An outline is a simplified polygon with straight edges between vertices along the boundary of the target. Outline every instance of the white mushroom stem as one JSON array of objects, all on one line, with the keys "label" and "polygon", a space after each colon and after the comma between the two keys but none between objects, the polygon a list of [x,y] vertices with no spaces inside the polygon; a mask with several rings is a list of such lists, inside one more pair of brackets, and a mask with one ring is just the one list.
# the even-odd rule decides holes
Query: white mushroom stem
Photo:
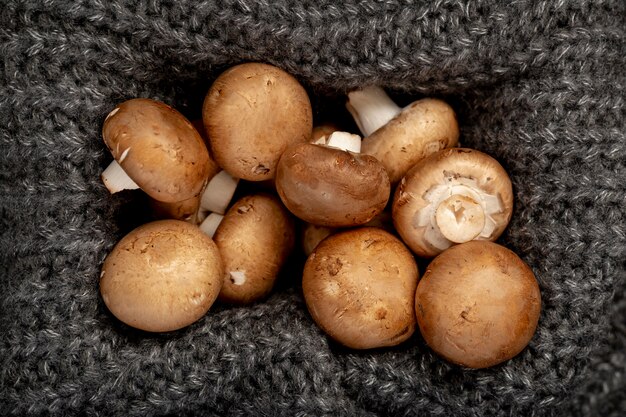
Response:
[{"label": "white mushroom stem", "polygon": [[201,231],[210,237],[213,238],[216,230],[224,217],[223,215],[216,213],[210,213],[202,222],[199,227]]},{"label": "white mushroom stem", "polygon": [[104,184],[111,194],[113,194],[123,190],[131,190],[140,188],[126,173],[116,160],[113,160],[100,176]]},{"label": "white mushroom stem", "polygon": [[364,137],[367,137],[398,115],[402,110],[386,93],[382,88],[374,86],[370,86],[362,89],[353,91],[348,94],[348,100],[345,106],[351,114]]},{"label": "white mushroom stem", "polygon": [[215,175],[208,183],[202,195],[200,205],[200,211],[224,214],[234,194],[239,181],[239,179],[233,177],[225,171],[222,170]]},{"label": "white mushroom stem", "polygon": [[332,133],[328,138],[326,142],[326,146],[337,148],[345,151],[349,151],[355,153],[360,153],[361,147],[361,137],[357,135],[346,132],[341,132],[337,131]]},{"label": "white mushroom stem", "polygon": [[492,216],[502,211],[501,202],[497,196],[486,193],[477,185],[475,180],[469,180],[465,179],[458,182],[438,185],[434,186],[424,195],[424,199],[430,203],[415,214],[415,227],[426,227],[424,239],[437,249],[443,250],[449,247],[454,243],[462,243],[477,239],[489,239],[496,227],[496,223]]}]

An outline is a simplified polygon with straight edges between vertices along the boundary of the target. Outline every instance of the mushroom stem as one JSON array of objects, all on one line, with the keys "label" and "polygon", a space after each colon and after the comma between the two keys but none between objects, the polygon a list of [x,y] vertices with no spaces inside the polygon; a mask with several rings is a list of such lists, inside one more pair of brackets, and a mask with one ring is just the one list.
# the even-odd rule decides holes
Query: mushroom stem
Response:
[{"label": "mushroom stem", "polygon": [[355,153],[360,153],[361,147],[361,138],[357,135],[346,132],[341,132],[337,131],[332,133],[328,138],[326,142],[326,146],[337,148],[345,151],[349,151]]},{"label": "mushroom stem", "polygon": [[215,175],[208,183],[201,197],[200,211],[208,211],[221,214],[224,214],[235,192],[239,179],[233,177],[225,171],[223,170]]},{"label": "mushroom stem", "polygon": [[471,241],[480,235],[485,225],[485,213],[480,203],[476,202],[473,198],[463,195],[452,195],[440,203],[436,210],[435,217],[437,225],[442,235],[452,242],[461,243]]},{"label": "mushroom stem", "polygon": [[216,213],[210,213],[202,222],[199,227],[201,231],[210,237],[213,238],[216,230],[224,217],[223,215]]},{"label": "mushroom stem", "polygon": [[398,115],[402,110],[386,93],[382,88],[375,86],[370,86],[362,89],[353,91],[348,94],[348,100],[346,104],[346,108],[351,114],[364,137],[368,136]]},{"label": "mushroom stem", "polygon": [[116,160],[113,160],[105,170],[101,173],[101,178],[105,186],[111,194],[113,194],[123,190],[132,190],[140,188],[126,173]]}]

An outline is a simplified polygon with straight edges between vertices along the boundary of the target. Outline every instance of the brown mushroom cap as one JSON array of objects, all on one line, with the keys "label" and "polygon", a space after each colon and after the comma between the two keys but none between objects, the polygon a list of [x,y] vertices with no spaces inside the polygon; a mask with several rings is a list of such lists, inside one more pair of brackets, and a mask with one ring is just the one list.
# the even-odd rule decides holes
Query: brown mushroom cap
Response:
[{"label": "brown mushroom cap", "polygon": [[109,310],[121,321],[133,327],[150,332],[166,332],[182,328],[196,321],[206,313],[217,297],[223,282],[223,263],[215,243],[195,226],[178,220],[160,220],[140,226],[121,239],[104,261],[100,279],[100,290],[104,301]]},{"label": "brown mushroom cap", "polygon": [[303,251],[306,256],[309,256],[321,241],[337,231],[337,229],[324,226],[320,226],[316,225],[310,223],[302,222],[301,233],[301,244]]},{"label": "brown mushroom cap", "polygon": [[176,202],[189,199],[199,194],[206,182],[210,167],[208,151],[200,135],[188,120],[179,112],[163,103],[148,99],[139,98],[126,101],[114,109],[105,120],[102,133],[104,141],[115,159],[122,167],[128,176],[146,193],[155,200],[166,202]]},{"label": "brown mushroom cap", "polygon": [[225,264],[224,283],[219,296],[220,301],[238,304],[248,304],[267,296],[273,287],[278,274],[294,246],[295,234],[295,227],[293,219],[277,198],[266,194],[256,194],[241,198],[228,210],[215,233],[214,238]]},{"label": "brown mushroom cap", "polygon": [[437,353],[451,362],[471,368],[483,368],[495,365],[512,358],[522,351],[532,338],[538,322],[541,306],[540,291],[533,272],[515,253],[500,245],[485,241],[473,241],[452,247],[441,254],[431,262],[417,287],[415,305],[419,328],[427,344]]},{"label": "brown mushroom cap", "polygon": [[334,227],[342,227],[360,225],[366,223],[383,210],[389,198],[390,184],[384,168],[375,158],[368,155],[357,154],[319,145],[300,143],[289,147],[283,154],[277,166],[276,185],[278,193],[286,207],[299,218],[312,224]]},{"label": "brown mushroom cap", "polygon": [[504,168],[493,158],[479,151],[465,148],[452,148],[440,151],[417,163],[404,177],[397,188],[393,199],[392,214],[395,227],[406,244],[418,255],[424,257],[433,257],[454,244],[472,240],[496,240],[505,229],[511,218],[513,206],[513,195],[511,182]]},{"label": "brown mushroom cap", "polygon": [[155,219],[172,219],[185,221],[193,224],[197,224],[198,220],[197,216],[200,203],[200,195],[198,195],[186,200],[179,202],[168,203],[162,202],[152,199],[148,199]]},{"label": "brown mushroom cap", "polygon": [[455,147],[458,143],[459,133],[458,123],[453,109],[442,100],[428,98],[413,102],[394,118],[362,141],[362,153],[374,156],[385,166],[392,184],[397,183],[414,164],[429,155],[445,148]]},{"label": "brown mushroom cap", "polygon": [[247,63],[230,68],[219,76],[211,87],[205,99],[203,107],[203,119],[211,144],[213,155],[221,167],[235,177],[253,181],[269,180],[275,176],[276,165],[281,154],[289,144],[307,141],[310,137],[312,130],[312,111],[310,101],[306,92],[296,79],[284,71],[271,65],[256,63]]},{"label": "brown mushroom cap", "polygon": [[313,127],[312,133],[309,142],[314,143],[319,140],[325,138],[329,136],[333,133],[340,130],[335,124],[329,123],[325,123],[320,125]]},{"label": "brown mushroom cap", "polygon": [[350,348],[363,349],[397,345],[410,337],[415,329],[414,299],[418,276],[417,266],[412,255],[399,239],[381,229],[365,227],[342,232],[329,236],[320,243],[305,262],[302,285],[307,308],[317,325],[336,341]]}]

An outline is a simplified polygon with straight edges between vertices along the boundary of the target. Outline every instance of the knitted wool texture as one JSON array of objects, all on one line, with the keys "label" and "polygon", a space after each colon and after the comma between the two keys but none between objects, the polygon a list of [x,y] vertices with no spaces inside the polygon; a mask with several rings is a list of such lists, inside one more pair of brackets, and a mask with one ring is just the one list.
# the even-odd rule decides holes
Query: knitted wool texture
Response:
[{"label": "knitted wool texture", "polygon": [[[5,1],[0,11],[0,159],[1,259],[0,304],[0,413],[62,415],[287,415],[291,416],[478,415],[619,415],[626,410],[626,282],[626,144],[624,120],[624,1],[493,2],[479,1],[386,1],[270,0],[176,1],[25,0]],[[109,196],[98,176],[111,159],[99,134],[104,118],[117,103],[135,97],[150,97],[169,103],[191,118],[199,117],[202,100],[212,80],[226,67],[246,61],[261,61],[277,65],[297,77],[310,91],[317,116],[348,117],[342,106],[346,90],[366,84],[377,84],[394,91],[403,103],[424,96],[439,96],[450,102],[458,113],[463,145],[483,150],[498,159],[512,176],[516,201],[514,217],[501,242],[519,254],[535,271],[542,293],[543,309],[537,332],[528,348],[513,360],[490,369],[472,371],[453,366],[432,353],[418,334],[397,348],[363,352],[349,351],[328,340],[312,321],[302,300],[298,262],[289,267],[271,298],[244,309],[217,305],[195,325],[170,335],[148,335],[123,326],[108,313],[98,293],[99,269],[108,251],[127,232],[145,220],[145,198],[138,192]]]}]

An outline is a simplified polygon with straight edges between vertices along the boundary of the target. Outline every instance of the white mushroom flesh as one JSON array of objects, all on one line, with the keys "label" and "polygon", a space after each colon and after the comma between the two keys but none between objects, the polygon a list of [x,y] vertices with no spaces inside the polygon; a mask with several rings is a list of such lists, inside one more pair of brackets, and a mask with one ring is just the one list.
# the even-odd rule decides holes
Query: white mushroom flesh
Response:
[{"label": "white mushroom flesh", "polygon": [[224,214],[234,194],[238,184],[239,179],[233,177],[225,171],[223,169],[213,177],[206,186],[201,198],[200,211]]},{"label": "white mushroom flesh", "polygon": [[395,104],[382,88],[375,86],[370,86],[362,89],[353,91],[348,94],[348,100],[345,106],[351,114],[364,137],[368,136],[386,124],[401,112],[402,108]]},{"label": "white mushroom flesh", "polygon": [[349,151],[355,153],[360,153],[361,147],[361,137],[357,135],[346,132],[340,132],[338,131],[331,134],[326,141],[326,146],[337,148],[345,151]]},{"label": "white mushroom flesh", "polygon": [[242,285],[244,284],[246,280],[246,276],[245,271],[229,271],[230,278],[232,283],[235,285]]},{"label": "white mushroom flesh", "polygon": [[[102,181],[111,194],[113,194],[123,190],[131,190],[140,188],[126,173],[118,162],[114,160],[103,172],[101,175]],[[127,153],[124,154],[122,159],[126,157]]]},{"label": "white mushroom flesh", "polygon": [[199,227],[201,231],[210,237],[213,238],[216,230],[224,217],[222,214],[214,213],[210,213],[202,222]]},{"label": "white mushroom flesh", "polygon": [[429,203],[415,213],[413,223],[414,228],[425,227],[424,240],[437,249],[444,250],[456,243],[461,243],[476,239],[489,239],[496,228],[496,222],[493,215],[503,212],[502,204],[499,196],[487,193],[480,187],[475,179],[459,178],[442,184],[433,185],[424,195],[423,199]]}]

